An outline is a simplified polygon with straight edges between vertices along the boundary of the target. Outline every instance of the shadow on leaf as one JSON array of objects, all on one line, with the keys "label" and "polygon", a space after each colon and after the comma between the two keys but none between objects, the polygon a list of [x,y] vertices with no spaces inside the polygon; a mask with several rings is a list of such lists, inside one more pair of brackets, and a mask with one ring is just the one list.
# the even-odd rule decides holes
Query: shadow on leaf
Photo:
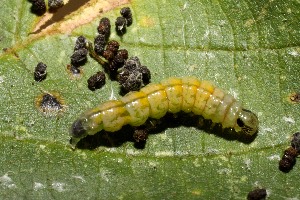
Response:
[{"label": "shadow on leaf", "polygon": [[[143,126],[144,129],[146,129],[150,137],[155,134],[163,133],[166,129],[170,129],[182,126],[187,127],[194,127],[198,129],[206,132],[209,134],[213,134],[218,137],[222,138],[226,140],[236,140],[241,142],[245,144],[249,144],[256,138],[256,134],[253,136],[249,136],[238,133],[233,130],[229,128],[223,129],[221,124],[214,124],[211,120],[207,120],[200,116],[193,115],[185,113],[181,113],[173,114],[168,113],[167,115],[162,118],[158,120],[153,119],[149,119]],[[118,147],[127,142],[134,142],[135,148],[142,149],[145,147],[146,141],[142,141],[138,142],[135,141],[133,135],[136,128],[129,125],[125,125],[121,130],[115,132],[111,132],[101,131],[94,135],[90,135],[80,140],[76,146],[76,148],[83,149],[88,149],[92,150],[96,148],[101,146],[110,147]]]}]

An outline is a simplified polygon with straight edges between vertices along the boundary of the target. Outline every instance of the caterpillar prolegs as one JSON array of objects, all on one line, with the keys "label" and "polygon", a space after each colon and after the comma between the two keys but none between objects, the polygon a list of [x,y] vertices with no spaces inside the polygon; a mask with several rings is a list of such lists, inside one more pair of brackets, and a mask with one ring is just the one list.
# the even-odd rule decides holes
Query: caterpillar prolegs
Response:
[{"label": "caterpillar prolegs", "polygon": [[241,132],[248,135],[254,135],[258,129],[258,119],[256,115],[250,111],[242,108],[242,105],[231,95],[226,93],[208,81],[201,81],[193,77],[174,78],[164,80],[157,84],[151,83],[146,86],[139,91],[129,93],[119,100],[110,100],[96,107],[85,112],[72,124],[70,132],[72,139],[72,143],[75,144],[81,139],[89,135],[93,135],[102,130],[113,132],[120,130],[124,125],[129,124],[132,126],[139,126],[144,124],[148,118],[158,119],[164,116],[167,112],[174,113],[182,111],[187,113],[191,112],[197,115],[201,115],[206,119],[212,120],[212,122],[221,124],[223,128],[233,128],[237,132]]}]

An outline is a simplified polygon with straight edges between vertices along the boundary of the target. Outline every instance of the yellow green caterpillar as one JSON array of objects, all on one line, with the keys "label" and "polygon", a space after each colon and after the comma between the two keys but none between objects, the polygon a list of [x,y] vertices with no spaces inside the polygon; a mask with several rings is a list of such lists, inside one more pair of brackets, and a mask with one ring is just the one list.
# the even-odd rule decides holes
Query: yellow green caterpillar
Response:
[{"label": "yellow green caterpillar", "polygon": [[174,113],[182,111],[188,113],[192,113],[196,115],[201,115],[206,119],[212,120],[212,122],[221,124],[223,128],[232,128],[237,132],[241,132],[247,135],[254,135],[258,129],[258,119],[256,115],[250,111],[242,108],[242,105],[231,95],[226,93],[208,81],[201,81],[194,77],[174,78],[164,80],[157,84],[151,83],[146,86],[139,91],[129,93],[119,100],[110,100],[98,106],[83,113],[72,125],[70,130],[70,134],[72,138],[72,143],[75,144],[81,139],[89,135],[93,135],[102,130],[113,132],[120,130],[124,125],[129,124],[132,126],[139,126],[144,124],[148,118],[158,119],[164,116],[167,112]]}]

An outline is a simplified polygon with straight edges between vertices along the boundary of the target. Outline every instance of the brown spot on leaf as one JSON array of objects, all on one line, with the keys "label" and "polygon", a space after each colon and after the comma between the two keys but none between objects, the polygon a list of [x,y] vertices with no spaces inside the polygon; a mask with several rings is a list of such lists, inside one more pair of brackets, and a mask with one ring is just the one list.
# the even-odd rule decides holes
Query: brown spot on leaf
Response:
[{"label": "brown spot on leaf", "polygon": [[300,103],[300,93],[299,93],[294,92],[290,94],[288,98],[289,101],[293,103]]},{"label": "brown spot on leaf", "polygon": [[44,114],[48,116],[54,116],[64,111],[66,107],[65,104],[64,100],[62,98],[59,93],[55,92],[45,92],[36,97],[35,101],[35,105],[38,110]]}]

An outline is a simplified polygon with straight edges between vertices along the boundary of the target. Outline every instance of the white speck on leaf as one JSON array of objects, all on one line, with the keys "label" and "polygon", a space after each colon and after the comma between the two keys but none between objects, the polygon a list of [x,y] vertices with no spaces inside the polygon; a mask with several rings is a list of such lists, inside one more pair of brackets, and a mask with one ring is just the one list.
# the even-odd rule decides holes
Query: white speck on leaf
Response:
[{"label": "white speck on leaf", "polygon": [[127,151],[126,149],[126,154],[129,155],[139,155],[140,153],[141,152],[136,149],[128,149]]},{"label": "white speck on leaf", "polygon": [[84,159],[87,159],[87,156],[85,152],[80,152],[80,156]]},{"label": "white speck on leaf", "polygon": [[160,164],[158,162],[150,161],[149,164],[150,167],[156,167]]},{"label": "white speck on leaf", "polygon": [[182,26],[182,36],[183,42],[184,44],[182,45],[186,46],[186,44],[185,37],[186,39],[185,34],[185,23],[183,23]]},{"label": "white speck on leaf", "polygon": [[0,76],[0,84],[4,82],[4,77],[2,76]]},{"label": "white speck on leaf", "polygon": [[207,153],[211,155],[214,155],[220,152],[218,151],[220,150],[212,148],[208,147],[207,149]]},{"label": "white speck on leaf", "polygon": [[226,174],[227,175],[231,173],[233,171],[231,169],[225,168],[223,169],[218,170],[218,173],[221,174]]},{"label": "white speck on leaf", "polygon": [[159,152],[155,152],[155,156],[166,157],[175,155],[174,154],[174,152],[172,151],[157,151]]},{"label": "white speck on leaf", "polygon": [[203,35],[203,39],[208,39],[208,37],[210,33],[209,29],[208,28],[205,32],[204,37]]},{"label": "white speck on leaf", "polygon": [[109,182],[109,177],[108,179],[109,173],[110,172],[104,169],[101,169],[101,170],[100,174],[99,174],[101,178],[107,182]]},{"label": "white speck on leaf", "polygon": [[290,51],[289,50],[288,54],[294,56],[295,57],[299,56],[299,52],[298,52],[294,50]]},{"label": "white speck on leaf", "polygon": [[145,38],[143,37],[141,37],[139,38],[140,42],[144,42],[142,43],[146,42]]},{"label": "white speck on leaf", "polygon": [[76,175],[72,176],[73,178],[78,179],[82,182],[86,182],[84,178],[81,176],[74,176]]},{"label": "white speck on leaf", "polygon": [[160,139],[162,140],[166,140],[168,138],[166,130],[164,133],[160,135]]},{"label": "white speck on leaf", "polygon": [[65,183],[57,182],[53,182],[51,185],[53,189],[59,192],[62,192],[66,190],[66,187],[65,189],[66,185]]},{"label": "white speck on leaf", "polygon": [[274,160],[279,161],[280,159],[280,155],[279,155],[275,154],[277,155],[272,155],[266,158],[269,160]]},{"label": "white speck on leaf", "polygon": [[0,177],[0,183],[2,187],[11,189],[16,188],[16,186],[13,181],[8,175],[7,173],[5,174],[4,175]]},{"label": "white speck on leaf", "polygon": [[45,187],[42,183],[34,182],[34,186],[33,187],[34,191],[37,191],[41,189],[44,189]]},{"label": "white speck on leaf", "polygon": [[247,168],[249,170],[251,167],[251,160],[250,159],[246,159],[244,162],[246,166],[246,170]]},{"label": "white speck on leaf", "polygon": [[289,117],[283,117],[283,120],[286,122],[294,124],[295,122],[295,120],[293,118]]},{"label": "white speck on leaf", "polygon": [[195,64],[192,65],[188,67],[189,72],[193,72],[197,67],[197,65]]},{"label": "white speck on leaf", "polygon": [[219,22],[220,26],[224,26],[226,24],[226,20],[219,20]]},{"label": "white speck on leaf", "polygon": [[188,2],[185,2],[183,6],[182,10],[185,10],[188,6]]},{"label": "white speck on leaf", "polygon": [[114,94],[114,91],[111,85],[111,93],[109,99],[110,100],[116,100],[117,99]]},{"label": "white speck on leaf", "polygon": [[262,131],[271,132],[273,131],[273,129],[268,127],[262,127],[261,129]]},{"label": "white speck on leaf", "polygon": [[215,58],[215,54],[211,52],[206,52],[205,54],[209,60],[210,59]]}]

